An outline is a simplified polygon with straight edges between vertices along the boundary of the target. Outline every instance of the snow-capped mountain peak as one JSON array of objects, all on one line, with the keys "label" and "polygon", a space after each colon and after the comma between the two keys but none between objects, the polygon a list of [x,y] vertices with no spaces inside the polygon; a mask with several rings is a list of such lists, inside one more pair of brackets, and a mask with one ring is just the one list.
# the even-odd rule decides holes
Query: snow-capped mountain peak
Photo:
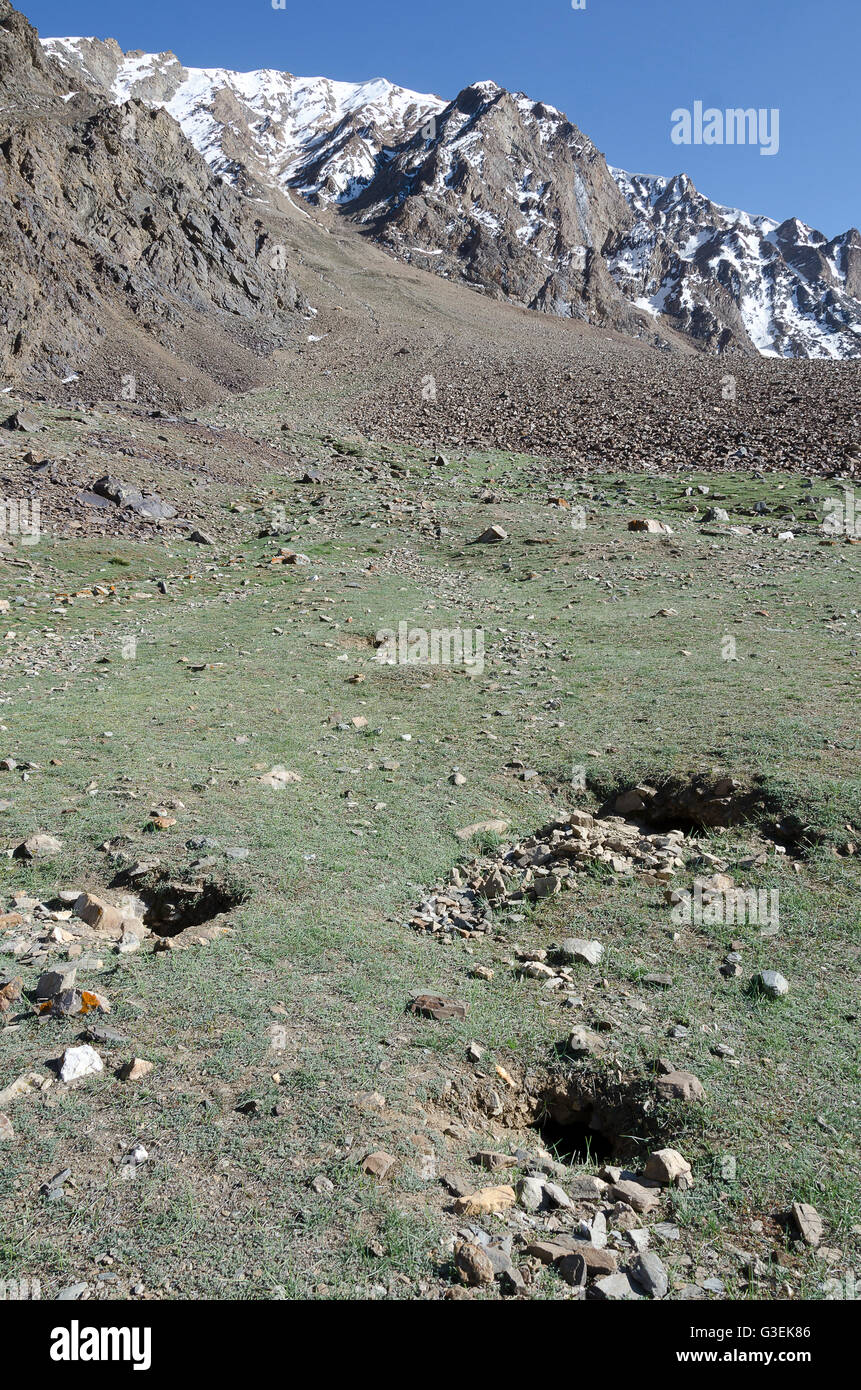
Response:
[{"label": "snow-capped mountain peak", "polygon": [[55,38],[41,41],[71,84],[82,79],[117,104],[136,99],[165,109],[221,178],[258,193],[269,185],[296,191],[311,203],[330,203],[397,255],[436,273],[540,311],[605,322],[640,336],[664,338],[671,329],[714,351],[756,351],[767,355],[836,358],[861,358],[861,236],[853,229],[831,240],[796,218],[778,221],[710,202],[684,173],[659,178],[609,168],[588,137],[555,108],[486,79],[469,85],[452,101],[403,89],[380,77],[356,84],[265,69],[249,72],[185,67],[173,53],[123,52],[113,39]]},{"label": "snow-capped mountain peak", "polygon": [[669,180],[611,170],[634,215],[634,227],[608,248],[611,275],[636,306],[719,349],[747,341],[763,355],[844,358],[861,356],[861,261],[857,231],[831,240],[794,217],[779,224],[774,219],[719,205],[702,196],[684,173]]},{"label": "snow-capped mountain peak", "polygon": [[409,91],[381,78],[352,83],[265,69],[242,73],[220,68],[185,68],[173,53],[147,54],[136,50],[125,54],[112,39],[46,38],[42,47],[68,71],[80,71],[92,83],[105,89],[117,104],[134,99],[165,108],[214,169],[227,178],[235,177],[240,164],[253,178],[336,200],[349,199],[372,176],[381,145],[401,141],[447,105],[441,98]]}]

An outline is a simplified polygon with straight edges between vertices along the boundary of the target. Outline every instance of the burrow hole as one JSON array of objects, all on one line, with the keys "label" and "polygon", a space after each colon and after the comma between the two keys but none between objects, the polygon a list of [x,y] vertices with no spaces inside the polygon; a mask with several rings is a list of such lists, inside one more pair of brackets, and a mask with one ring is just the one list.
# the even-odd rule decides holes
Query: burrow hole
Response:
[{"label": "burrow hole", "polygon": [[570,1165],[599,1165],[616,1157],[617,1140],[598,1130],[590,1127],[588,1120],[584,1119],[562,1123],[546,1112],[537,1122],[534,1128],[541,1141],[542,1147],[549,1151],[558,1161]]},{"label": "burrow hole", "polygon": [[159,937],[173,937],[188,928],[200,927],[238,907],[246,899],[247,894],[231,886],[213,881],[203,883],[187,884],[165,877],[143,885],[136,883],[134,889],[146,906],[143,918],[145,925]]}]

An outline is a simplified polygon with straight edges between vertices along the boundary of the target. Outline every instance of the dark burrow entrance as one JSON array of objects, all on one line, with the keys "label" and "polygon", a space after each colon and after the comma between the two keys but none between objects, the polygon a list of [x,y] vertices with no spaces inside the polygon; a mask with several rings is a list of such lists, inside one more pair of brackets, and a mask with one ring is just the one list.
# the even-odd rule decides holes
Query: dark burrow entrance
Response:
[{"label": "dark burrow entrance", "polygon": [[607,1162],[618,1163],[633,1160],[658,1139],[661,1128],[657,1118],[652,1080],[646,1075],[623,1077],[617,1071],[582,1073],[564,1069],[527,1080],[524,1098],[529,1126],[540,1140],[542,1146],[565,1164],[598,1167]]},{"label": "dark burrow entrance", "polygon": [[768,797],[758,781],[744,783],[732,777],[700,774],[688,777],[660,774],[652,778],[643,778],[639,784],[621,789],[595,788],[602,800],[601,815],[623,814],[627,819],[647,825],[653,831],[682,830],[686,832],[761,822],[770,807]]},{"label": "dark burrow entrance", "polygon": [[600,816],[621,815],[651,832],[682,831],[689,835],[709,830],[748,826],[764,839],[784,846],[788,852],[803,858],[811,847],[828,838],[827,833],[802,819],[797,813],[786,811],[778,795],[767,784],[762,774],[744,780],[721,774],[699,774],[680,776],[659,773],[651,777],[646,776],[634,786],[616,781],[597,781],[589,787],[600,798]]},{"label": "dark burrow entrance", "polygon": [[613,1159],[616,1154],[616,1140],[597,1130],[590,1128],[588,1123],[582,1120],[562,1123],[545,1113],[544,1117],[537,1122],[534,1127],[543,1147],[562,1163],[573,1165],[585,1164],[598,1165]]},{"label": "dark burrow entrance", "polygon": [[136,882],[133,888],[147,907],[142,920],[157,936],[174,937],[187,928],[199,927],[234,909],[244,901],[247,894],[234,886],[209,880],[203,882],[187,883],[163,877],[144,884]]}]

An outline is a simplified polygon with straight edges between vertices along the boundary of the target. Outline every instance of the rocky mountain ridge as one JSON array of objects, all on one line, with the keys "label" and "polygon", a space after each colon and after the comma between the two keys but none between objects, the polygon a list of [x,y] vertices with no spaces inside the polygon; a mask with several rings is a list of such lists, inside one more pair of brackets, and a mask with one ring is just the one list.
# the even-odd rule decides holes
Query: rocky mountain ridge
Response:
[{"label": "rocky mountain ridge", "polygon": [[844,359],[861,357],[861,238],[855,228],[831,240],[794,218],[782,223],[717,205],[699,193],[686,175],[659,179],[611,169],[587,136],[555,108],[485,81],[466,88],[453,101],[408,91],[382,79],[355,85],[267,70],[247,73],[184,67],[174,54],[124,53],[112,39],[44,39],[44,50],[71,80],[100,86],[117,104],[132,98],[166,109],[217,173],[258,196],[273,186],[338,211],[399,258],[493,296],[543,312],[605,324],[666,346],[679,335],[713,352]]}]

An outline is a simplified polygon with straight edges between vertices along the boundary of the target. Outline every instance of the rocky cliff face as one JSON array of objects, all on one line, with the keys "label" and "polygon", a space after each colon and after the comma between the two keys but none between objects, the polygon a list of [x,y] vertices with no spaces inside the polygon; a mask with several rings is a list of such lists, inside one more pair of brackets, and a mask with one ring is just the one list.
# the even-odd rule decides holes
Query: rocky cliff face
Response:
[{"label": "rocky cliff face", "polygon": [[554,314],[598,321],[610,319],[635,331],[638,322],[609,274],[602,252],[610,235],[632,223],[629,210],[604,161],[585,136],[558,111],[485,82],[466,89],[432,122],[382,161],[369,183],[349,204],[350,215],[397,255],[450,277],[461,276],[488,293]]},{"label": "rocky cliff face", "polygon": [[102,89],[89,80],[72,82],[46,57],[30,24],[4,0],[0,2],[0,370],[8,378],[63,379],[97,360],[107,393],[119,396],[122,375],[170,381],[184,374],[200,386],[233,385],[256,379],[256,361],[289,334],[301,303],[283,264],[270,265],[273,233],[234,188],[222,184],[165,111],[136,100],[108,105]]},{"label": "rocky cliff face", "polygon": [[709,351],[803,357],[858,358],[861,354],[861,239],[854,229],[831,241],[794,218],[784,223],[719,206],[697,192],[686,176],[650,178],[608,169],[603,156],[560,111],[485,81],[469,87],[452,102],[402,89],[382,80],[356,85],[269,71],[247,73],[185,68],[173,54],[123,53],[113,40],[49,39],[44,48],[70,83],[98,84],[115,103],[133,98],[167,109],[214,170],[245,188],[295,190],[311,203],[330,204],[398,257],[484,292],[544,312],[600,322],[662,343],[679,334]]}]

